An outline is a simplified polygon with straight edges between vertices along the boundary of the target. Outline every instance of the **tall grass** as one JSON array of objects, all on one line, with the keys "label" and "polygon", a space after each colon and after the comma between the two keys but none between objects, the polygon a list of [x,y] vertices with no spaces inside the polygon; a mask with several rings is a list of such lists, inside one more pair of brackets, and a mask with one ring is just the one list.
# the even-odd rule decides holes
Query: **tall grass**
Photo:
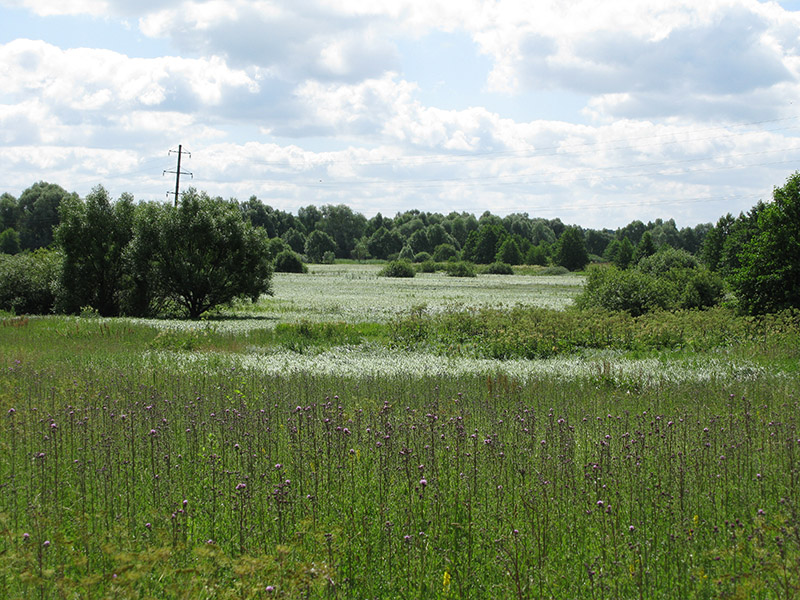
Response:
[{"label": "tall grass", "polygon": [[714,597],[789,598],[798,594],[800,443],[797,380],[767,377],[737,382],[693,381],[636,389],[599,378],[566,380],[545,377],[521,382],[510,376],[371,377],[316,375],[312,372],[278,375],[206,363],[147,368],[145,362],[95,363],[56,353],[53,359],[15,362],[12,343],[3,352],[0,482],[0,597],[214,597],[635,598]]}]

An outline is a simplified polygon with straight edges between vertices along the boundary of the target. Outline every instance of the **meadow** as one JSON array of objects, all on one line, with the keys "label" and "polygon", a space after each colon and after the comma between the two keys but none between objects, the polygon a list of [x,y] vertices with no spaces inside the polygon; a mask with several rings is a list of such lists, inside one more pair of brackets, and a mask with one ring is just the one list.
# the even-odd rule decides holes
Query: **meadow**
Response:
[{"label": "meadow", "polygon": [[194,322],[76,317],[3,317],[0,336],[0,598],[793,598],[800,594],[800,432],[798,428],[800,315],[789,312],[762,319],[739,318],[725,308],[639,317],[573,311],[568,307],[583,283],[579,276],[483,276],[465,281],[433,273],[406,280],[377,278],[375,265],[329,265],[305,275],[277,274],[275,296]]}]

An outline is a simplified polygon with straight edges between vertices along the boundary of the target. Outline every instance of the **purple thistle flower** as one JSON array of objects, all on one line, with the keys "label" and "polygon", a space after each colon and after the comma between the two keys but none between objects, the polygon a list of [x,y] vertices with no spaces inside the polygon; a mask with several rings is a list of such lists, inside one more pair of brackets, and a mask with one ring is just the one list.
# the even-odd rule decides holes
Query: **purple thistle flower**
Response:
[{"label": "purple thistle flower", "polygon": [[425,480],[424,478],[420,480],[420,486],[424,488],[427,484],[428,483],[426,479]]}]

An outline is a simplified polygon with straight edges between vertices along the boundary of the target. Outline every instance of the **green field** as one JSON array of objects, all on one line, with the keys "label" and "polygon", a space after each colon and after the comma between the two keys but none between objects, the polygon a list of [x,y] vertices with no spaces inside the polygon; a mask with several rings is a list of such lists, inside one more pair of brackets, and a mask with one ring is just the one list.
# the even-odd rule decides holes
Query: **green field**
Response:
[{"label": "green field", "polygon": [[378,265],[330,265],[303,275],[275,275],[274,296],[193,322],[67,317],[3,317],[0,345],[0,598],[794,598],[800,593],[800,431],[798,427],[800,316],[791,312],[758,320],[736,316],[725,309],[631,317],[568,308],[583,283],[581,277],[494,276],[460,279],[433,274],[402,280],[377,277]]}]

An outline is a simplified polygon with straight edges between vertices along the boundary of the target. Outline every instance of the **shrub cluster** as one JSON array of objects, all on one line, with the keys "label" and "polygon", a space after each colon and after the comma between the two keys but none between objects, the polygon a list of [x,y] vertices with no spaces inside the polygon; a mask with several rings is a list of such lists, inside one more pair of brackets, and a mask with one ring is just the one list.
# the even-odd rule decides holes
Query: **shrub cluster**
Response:
[{"label": "shrub cluster", "polygon": [[389,277],[408,278],[416,276],[416,271],[412,263],[405,259],[398,259],[389,262],[378,274],[380,276]]},{"label": "shrub cluster", "polygon": [[672,310],[710,307],[720,303],[724,293],[724,283],[720,277],[699,264],[695,258],[682,250],[666,249],[650,256],[642,258],[634,268],[625,270],[612,266],[605,268],[592,268],[589,272],[586,285],[583,292],[576,301],[577,306],[584,308],[596,307],[612,311],[623,311],[636,316],[655,310]]},{"label": "shrub cluster", "polygon": [[8,311],[17,314],[46,314],[52,312],[56,297],[61,268],[61,254],[55,251],[44,249],[14,255],[0,254],[0,310]]},{"label": "shrub cluster", "polygon": [[458,261],[454,262],[448,263],[446,270],[447,275],[453,277],[476,277],[476,272],[474,264],[468,261]]}]

